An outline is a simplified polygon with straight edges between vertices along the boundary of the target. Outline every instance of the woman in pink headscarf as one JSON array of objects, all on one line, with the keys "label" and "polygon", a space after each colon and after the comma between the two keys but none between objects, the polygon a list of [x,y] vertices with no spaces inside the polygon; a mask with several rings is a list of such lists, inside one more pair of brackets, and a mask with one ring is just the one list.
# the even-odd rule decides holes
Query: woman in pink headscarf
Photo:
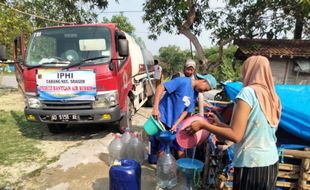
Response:
[{"label": "woman in pink headscarf", "polygon": [[229,126],[220,122],[216,116],[211,112],[209,116],[212,122],[200,121],[193,122],[188,128],[189,133],[194,133],[202,128],[235,142],[233,166],[235,167],[234,176],[233,189],[236,190],[242,189],[247,190],[266,190],[275,189],[278,167],[278,156],[276,144],[276,138],[275,133],[280,120],[281,112],[281,103],[275,91],[272,75],[268,59],[262,56],[250,56],[244,63],[242,69],[243,87],[237,96],[234,111],[231,122]]}]

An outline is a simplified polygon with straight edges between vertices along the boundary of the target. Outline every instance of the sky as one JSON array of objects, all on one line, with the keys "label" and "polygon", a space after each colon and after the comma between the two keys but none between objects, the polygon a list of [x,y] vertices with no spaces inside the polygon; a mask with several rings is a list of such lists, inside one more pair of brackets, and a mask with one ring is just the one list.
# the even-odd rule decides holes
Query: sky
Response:
[{"label": "sky", "polygon": [[[148,35],[151,33],[148,33],[148,23],[143,23],[142,18],[144,13],[142,10],[142,5],[146,0],[118,0],[120,3],[116,3],[114,0],[110,0],[109,3],[108,8],[103,11],[99,15],[99,23],[102,19],[102,17],[106,17],[110,19],[113,15],[117,15],[119,11],[134,11],[132,12],[123,12],[123,15],[128,18],[128,21],[136,28],[134,33],[138,36],[142,38],[145,43],[148,50],[154,55],[159,55],[159,47],[166,47],[170,45],[174,45],[178,46],[183,50],[190,49],[190,44],[189,39],[182,35],[174,35],[163,32],[158,38],[156,41],[148,39]],[[203,47],[212,47],[210,36],[210,31],[203,31],[201,35],[198,38]],[[224,5],[221,0],[217,1],[215,0],[210,0],[210,7],[219,7]],[[142,11],[140,12],[133,12],[135,11]],[[194,46],[192,46],[192,47],[194,51]]]}]

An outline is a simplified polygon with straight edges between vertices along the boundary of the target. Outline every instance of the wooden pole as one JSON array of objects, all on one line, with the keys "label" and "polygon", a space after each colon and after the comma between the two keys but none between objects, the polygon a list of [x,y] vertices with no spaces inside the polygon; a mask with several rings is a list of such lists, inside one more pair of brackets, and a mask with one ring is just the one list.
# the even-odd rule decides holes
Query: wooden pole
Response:
[{"label": "wooden pole", "polygon": [[[297,189],[305,190],[310,188],[310,185],[307,184],[308,179],[309,181],[310,175],[310,160],[309,158],[306,158],[302,159],[302,161],[300,171],[300,177],[298,183],[299,188]],[[310,158],[310,151],[307,150],[310,150],[310,148],[306,148],[304,152],[309,152],[307,153],[307,157],[309,156]]]},{"label": "wooden pole", "polygon": [[310,159],[310,148],[308,151],[307,149],[303,151],[298,150],[294,150],[286,149],[285,148],[284,153],[287,157],[291,157],[296,158],[303,159],[305,158]]},{"label": "wooden pole", "polygon": [[[204,165],[203,180],[202,178],[203,184],[204,189],[207,183],[209,172],[210,159],[209,158],[210,156],[209,151],[210,153],[210,149],[208,141],[208,139],[205,143],[205,160]],[[203,105],[204,101],[204,97],[202,93],[199,93],[198,96],[199,115],[204,116],[204,107]]]}]

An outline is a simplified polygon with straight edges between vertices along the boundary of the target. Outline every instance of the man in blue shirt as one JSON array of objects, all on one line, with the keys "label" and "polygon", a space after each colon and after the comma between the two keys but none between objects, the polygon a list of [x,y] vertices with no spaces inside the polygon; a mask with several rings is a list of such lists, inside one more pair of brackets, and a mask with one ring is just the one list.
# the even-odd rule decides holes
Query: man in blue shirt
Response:
[{"label": "man in blue shirt", "polygon": [[[190,113],[194,111],[195,104],[198,92],[203,92],[208,91],[215,88],[217,83],[215,79],[212,75],[208,74],[209,75],[200,75],[199,80],[193,80],[188,77],[179,77],[164,83],[158,86],[156,90],[154,102],[153,110],[152,114],[155,119],[163,123],[168,130],[176,131],[179,125],[184,118]],[[171,145],[178,150],[178,156],[183,157],[185,156],[183,148],[178,145],[175,140]],[[162,96],[165,91],[164,97]]]}]

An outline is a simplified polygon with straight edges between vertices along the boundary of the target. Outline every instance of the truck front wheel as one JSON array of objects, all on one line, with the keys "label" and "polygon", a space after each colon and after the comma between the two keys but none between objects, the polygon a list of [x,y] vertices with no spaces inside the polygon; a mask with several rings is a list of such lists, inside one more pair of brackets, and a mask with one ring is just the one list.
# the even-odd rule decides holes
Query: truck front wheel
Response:
[{"label": "truck front wheel", "polygon": [[59,134],[63,132],[67,126],[67,124],[47,124],[47,126],[50,132],[54,134]]},{"label": "truck front wheel", "polygon": [[119,123],[119,128],[120,132],[124,132],[124,131],[126,128],[130,130],[131,130],[132,124],[132,118],[134,114],[134,107],[132,102],[129,97],[127,97],[126,104],[126,111],[122,118],[121,119]]}]

